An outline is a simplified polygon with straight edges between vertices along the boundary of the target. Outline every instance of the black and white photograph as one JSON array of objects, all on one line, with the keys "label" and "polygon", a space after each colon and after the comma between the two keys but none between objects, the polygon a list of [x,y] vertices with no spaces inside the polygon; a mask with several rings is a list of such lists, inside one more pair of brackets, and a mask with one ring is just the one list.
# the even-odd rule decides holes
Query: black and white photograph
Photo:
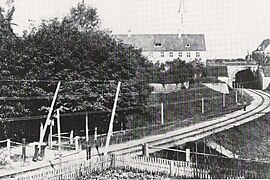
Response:
[{"label": "black and white photograph", "polygon": [[70,180],[151,179],[155,180],[184,179],[270,179],[270,4],[270,0],[0,0],[0,179],[37,180],[49,179],[54,180]]}]

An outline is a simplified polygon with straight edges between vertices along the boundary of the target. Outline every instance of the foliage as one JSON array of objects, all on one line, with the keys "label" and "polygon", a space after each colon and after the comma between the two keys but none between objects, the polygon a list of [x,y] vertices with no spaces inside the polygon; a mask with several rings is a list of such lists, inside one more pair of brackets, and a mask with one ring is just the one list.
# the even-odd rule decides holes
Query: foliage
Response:
[{"label": "foliage", "polygon": [[[80,2],[77,6],[71,9],[69,14],[62,19],[52,19],[44,21],[37,27],[33,27],[29,32],[25,31],[22,37],[18,37],[8,30],[11,26],[11,22],[14,9],[10,10],[5,16],[2,9],[0,18],[1,22],[1,28],[4,27],[5,31],[5,35],[1,35],[0,64],[0,79],[5,80],[0,89],[1,97],[21,97],[52,96],[55,90],[57,82],[61,80],[62,84],[57,102],[57,107],[62,106],[66,112],[84,111],[109,110],[112,106],[118,81],[122,81],[120,98],[118,104],[121,107],[126,107],[141,106],[145,103],[150,92],[149,88],[145,79],[148,78],[148,68],[150,64],[141,54],[140,50],[135,49],[128,45],[119,42],[107,31],[99,29],[100,22],[95,9]],[[1,101],[1,117],[4,118],[31,115],[47,114],[51,98],[44,98],[27,101],[20,100],[11,102],[5,102]],[[13,81],[18,80],[31,80],[29,81]]]},{"label": "foliage", "polygon": [[263,52],[253,52],[252,55],[252,59],[258,63],[260,65],[267,65],[265,64],[269,65],[270,63],[270,57]]},{"label": "foliage", "polygon": [[173,62],[167,61],[166,64],[161,63],[157,62],[151,66],[151,79],[153,83],[161,83],[163,84],[176,83],[176,84],[195,79],[205,75],[205,67],[203,63],[198,60],[195,60],[187,63],[184,61],[180,59],[175,59]]}]

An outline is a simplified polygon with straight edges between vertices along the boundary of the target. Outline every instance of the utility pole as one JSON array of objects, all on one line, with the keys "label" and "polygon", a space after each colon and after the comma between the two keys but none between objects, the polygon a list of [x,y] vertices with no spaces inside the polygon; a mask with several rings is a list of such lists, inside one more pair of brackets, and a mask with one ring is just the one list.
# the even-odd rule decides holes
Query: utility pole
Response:
[{"label": "utility pole", "polygon": [[57,97],[58,93],[60,88],[61,82],[59,81],[56,89],[55,92],[51,105],[49,111],[44,127],[44,128],[40,137],[39,143],[40,147],[42,143],[46,132],[47,126],[49,125],[52,112],[53,112],[53,110]]},{"label": "utility pole", "polygon": [[88,122],[88,114],[86,114],[86,160],[89,160],[91,157],[91,148],[89,142],[89,136],[88,131],[89,133]]},{"label": "utility pole", "polygon": [[113,125],[116,109],[117,103],[120,90],[121,82],[118,82],[118,84],[115,98],[112,112],[111,117],[111,118],[108,131],[107,136],[105,148],[104,155],[107,155],[109,145],[111,136],[113,129]]},{"label": "utility pole", "polygon": [[88,131],[89,131],[88,124],[88,114],[86,114],[86,122],[85,120],[86,124],[85,126],[86,136],[86,142],[87,144],[89,140],[89,136]]},{"label": "utility pole", "polygon": [[163,126],[164,122],[164,106],[162,102],[161,104],[161,123]]}]

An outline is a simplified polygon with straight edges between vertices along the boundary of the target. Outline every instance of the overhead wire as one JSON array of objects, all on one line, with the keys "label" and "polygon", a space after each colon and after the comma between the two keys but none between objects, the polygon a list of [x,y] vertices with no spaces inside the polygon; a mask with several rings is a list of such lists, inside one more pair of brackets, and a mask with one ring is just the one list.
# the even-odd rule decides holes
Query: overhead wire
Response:
[{"label": "overhead wire", "polygon": [[[111,113],[111,110],[98,110],[94,111],[89,111],[71,112],[61,114],[61,116],[65,117],[68,116],[75,116],[89,114],[87,115],[96,114]],[[9,122],[18,121],[29,120],[42,119],[46,118],[47,115],[41,115],[37,116],[34,116],[20,117],[6,118],[0,119],[0,122]],[[155,107],[159,107],[162,105],[159,103],[155,103],[157,104],[150,104],[146,105],[125,107],[121,108],[117,108],[116,112],[124,111],[137,110],[142,108],[146,108],[150,107],[151,108]],[[168,103],[165,105],[170,105],[181,104],[191,102],[195,102],[195,100],[190,100],[192,101],[188,101],[173,103]],[[202,98],[197,98],[196,101],[200,101],[201,99]],[[221,97],[217,96],[213,98],[216,99]],[[210,99],[212,98],[208,98],[206,99]]]}]

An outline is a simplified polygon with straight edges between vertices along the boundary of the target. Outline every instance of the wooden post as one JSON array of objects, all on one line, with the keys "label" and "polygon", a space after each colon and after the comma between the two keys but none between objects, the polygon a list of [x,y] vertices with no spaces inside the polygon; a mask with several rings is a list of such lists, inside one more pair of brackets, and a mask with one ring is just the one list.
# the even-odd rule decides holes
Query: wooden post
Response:
[{"label": "wooden post", "polygon": [[11,143],[10,139],[7,139],[7,147],[8,157],[7,155],[8,162],[10,160],[11,150]]},{"label": "wooden post", "polygon": [[202,98],[202,113],[204,113],[204,98]]},{"label": "wooden post", "polygon": [[243,84],[241,87],[241,94],[243,100]]},{"label": "wooden post", "polygon": [[235,97],[236,105],[238,102],[238,95],[237,91],[239,90],[236,90],[236,94]]},{"label": "wooden post", "polygon": [[190,162],[190,149],[186,149],[186,161],[189,162]]},{"label": "wooden post", "polygon": [[49,142],[48,140],[49,144],[48,144],[50,149],[52,149],[52,141],[53,143],[52,138],[53,132],[54,120],[51,120],[50,127]]},{"label": "wooden post", "polygon": [[[43,123],[41,121],[40,128],[40,140],[42,139],[43,129]],[[42,141],[40,141],[39,144],[39,150],[41,150],[41,147]]]},{"label": "wooden post", "polygon": [[58,144],[59,158],[59,164],[61,168],[61,155],[62,157],[61,150],[61,134],[60,119],[60,111],[61,110],[57,109],[57,121],[58,135]]},{"label": "wooden post", "polygon": [[91,158],[91,148],[89,142],[89,136],[88,131],[89,133],[88,122],[88,114],[86,114],[86,123],[85,127],[86,135],[86,160],[92,159]]},{"label": "wooden post", "polygon": [[170,162],[170,176],[173,177],[174,175],[174,161],[172,159]]},{"label": "wooden post", "polygon": [[75,139],[75,150],[78,152],[80,150],[79,145],[79,136],[76,136]]},{"label": "wooden post", "polygon": [[74,134],[73,130],[71,130],[70,137],[70,145],[73,145],[74,142],[73,137],[74,139]]},{"label": "wooden post", "polygon": [[161,104],[161,123],[163,126],[164,122],[164,106],[162,102]]},{"label": "wooden post", "polygon": [[143,154],[142,152],[143,156],[148,157],[149,157],[149,147],[147,143],[143,144],[142,146]]},{"label": "wooden post", "polygon": [[197,148],[198,148],[197,145],[197,140],[195,143],[196,157],[195,155],[196,159],[196,167],[198,163],[198,159]]},{"label": "wooden post", "polygon": [[113,124],[115,115],[116,107],[118,99],[118,97],[120,90],[121,82],[119,82],[117,88],[117,90],[114,103],[112,113],[110,122],[108,131],[107,136],[105,148],[104,155],[107,155],[109,145],[111,136],[113,129]]},{"label": "wooden post", "polygon": [[46,131],[48,125],[49,125],[52,112],[53,112],[53,108],[55,104],[58,93],[60,88],[61,82],[59,81],[54,95],[53,100],[51,104],[47,118],[44,126],[44,130],[43,130],[41,135],[40,137],[39,144],[41,145],[43,141]]},{"label": "wooden post", "polygon": [[97,127],[95,127],[94,134],[94,140],[97,140]]},{"label": "wooden post", "polygon": [[25,163],[26,159],[26,140],[24,137],[22,140],[22,157],[23,165]]},{"label": "wooden post", "polygon": [[85,128],[86,133],[85,131],[86,135],[86,144],[89,140],[89,136],[88,131],[89,131],[88,124],[88,114],[86,114],[86,120],[85,123],[86,121]]},{"label": "wooden post", "polygon": [[225,107],[226,106],[225,101],[225,93],[223,93],[223,107]]}]

